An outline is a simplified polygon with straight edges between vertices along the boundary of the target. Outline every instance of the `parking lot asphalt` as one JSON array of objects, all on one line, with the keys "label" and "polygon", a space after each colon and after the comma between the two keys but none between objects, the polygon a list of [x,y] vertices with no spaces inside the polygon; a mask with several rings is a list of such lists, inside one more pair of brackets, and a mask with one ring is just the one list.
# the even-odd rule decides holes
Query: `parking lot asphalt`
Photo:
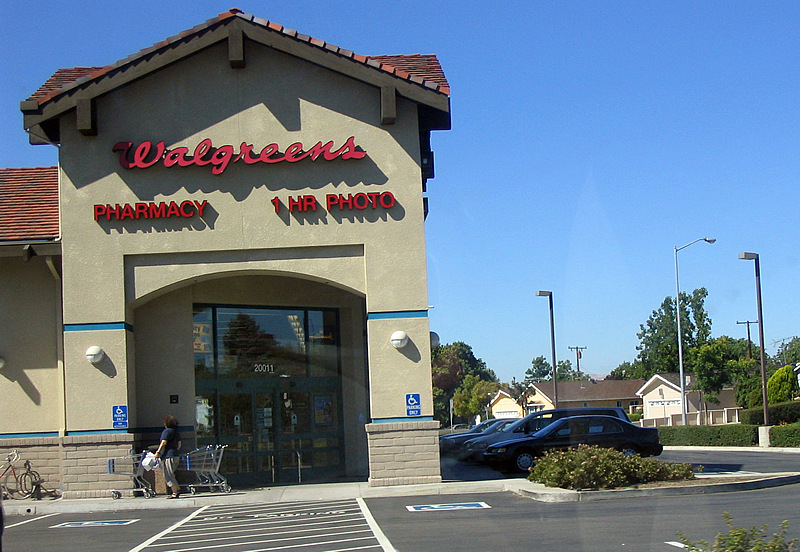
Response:
[{"label": "parking lot asphalt", "polygon": [[366,482],[349,482],[282,486],[237,490],[230,493],[210,492],[182,495],[178,500],[165,500],[165,494],[148,499],[139,496],[123,496],[117,500],[112,498],[74,499],[67,498],[32,500],[4,500],[3,505],[6,516],[41,515],[51,513],[72,513],[150,509],[189,508],[213,505],[262,504],[285,502],[360,498],[444,495],[501,492],[512,492],[531,499],[544,502],[581,502],[636,497],[690,494],[705,494],[766,488],[800,482],[800,472],[777,473],[729,472],[697,476],[699,481],[662,487],[632,488],[589,491],[576,491],[549,487],[528,481],[524,477],[479,481],[448,481],[430,484],[381,487],[372,487]]}]

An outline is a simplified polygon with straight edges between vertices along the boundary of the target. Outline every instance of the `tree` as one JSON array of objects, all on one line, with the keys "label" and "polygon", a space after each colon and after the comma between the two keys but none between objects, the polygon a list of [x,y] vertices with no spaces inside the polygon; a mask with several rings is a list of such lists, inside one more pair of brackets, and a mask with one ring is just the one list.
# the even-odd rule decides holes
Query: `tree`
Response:
[{"label": "tree", "polygon": [[459,389],[455,393],[453,399],[453,405],[454,413],[460,417],[469,418],[484,413],[491,399],[499,389],[499,383],[492,381],[481,380],[479,377],[472,375],[466,375]]},{"label": "tree", "polygon": [[470,346],[463,342],[455,342],[437,347],[431,351],[431,360],[434,406],[434,417],[442,423],[449,423],[450,415],[450,401],[463,384],[466,376],[473,376],[482,381],[498,382],[494,372],[488,368],[483,360],[475,356]]},{"label": "tree", "polygon": [[794,336],[791,340],[782,342],[775,355],[778,361],[784,365],[795,365],[800,362],[800,338]]},{"label": "tree", "polygon": [[791,401],[798,393],[798,383],[792,365],[787,365],[778,369],[767,381],[767,394],[769,404],[773,404]]},{"label": "tree", "polygon": [[551,366],[544,356],[540,355],[532,360],[532,366],[526,372],[526,376],[524,380],[525,384],[538,383],[544,381],[550,381],[552,378],[552,370]]},{"label": "tree", "polygon": [[[637,347],[638,355],[630,370],[630,377],[648,379],[656,373],[679,372],[676,313],[674,297],[666,297],[658,310],[652,312],[648,320],[639,327],[641,331],[637,333],[640,343]],[[708,340],[711,332],[711,321],[704,309],[704,301],[708,294],[706,288],[700,288],[693,291],[691,295],[680,293],[681,315],[681,330],[684,353]]]}]

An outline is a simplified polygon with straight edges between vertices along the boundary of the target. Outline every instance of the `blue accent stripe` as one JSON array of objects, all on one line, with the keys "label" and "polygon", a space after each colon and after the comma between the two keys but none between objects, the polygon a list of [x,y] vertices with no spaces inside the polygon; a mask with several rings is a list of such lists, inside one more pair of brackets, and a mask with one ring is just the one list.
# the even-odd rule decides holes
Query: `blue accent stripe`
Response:
[{"label": "blue accent stripe", "polygon": [[420,416],[418,417],[413,417],[391,418],[385,418],[373,419],[371,423],[393,423],[398,422],[421,421],[433,421],[433,416]]},{"label": "blue accent stripe", "polygon": [[79,331],[89,331],[112,330],[118,330],[123,329],[133,332],[133,326],[126,322],[115,322],[113,323],[97,323],[75,324],[64,324],[64,332]]},{"label": "blue accent stripe", "polygon": [[127,434],[131,431],[123,429],[124,430],[90,430],[68,431],[65,433],[69,436],[86,435],[106,435]]},{"label": "blue accent stripe", "polygon": [[37,432],[35,433],[28,433],[6,434],[0,434],[0,439],[28,438],[56,437],[58,437],[58,432]]},{"label": "blue accent stripe", "polygon": [[416,310],[414,311],[405,311],[383,312],[378,312],[368,313],[367,318],[369,320],[394,319],[423,318],[428,318],[428,310]]}]

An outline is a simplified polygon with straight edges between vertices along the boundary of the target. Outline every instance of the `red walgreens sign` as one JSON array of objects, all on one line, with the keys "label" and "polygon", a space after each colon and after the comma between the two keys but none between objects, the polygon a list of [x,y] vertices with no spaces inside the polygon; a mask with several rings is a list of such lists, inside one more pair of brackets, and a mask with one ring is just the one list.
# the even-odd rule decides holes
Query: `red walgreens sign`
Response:
[{"label": "red walgreens sign", "polygon": [[201,141],[190,155],[190,148],[181,146],[170,149],[166,148],[164,140],[154,144],[150,141],[144,141],[134,147],[133,142],[117,142],[111,151],[120,152],[119,161],[121,166],[127,169],[139,168],[143,169],[151,167],[159,163],[166,167],[211,166],[211,172],[216,175],[222,174],[231,163],[242,162],[247,165],[262,163],[271,164],[284,162],[293,163],[309,158],[315,161],[320,158],[329,161],[339,158],[345,160],[365,158],[366,152],[355,145],[355,139],[351,136],[344,144],[334,150],[334,141],[329,141],[324,144],[320,141],[308,149],[300,142],[292,143],[283,150],[275,143],[269,144],[257,152],[252,144],[242,142],[238,149],[231,145],[214,146],[211,140],[207,138]]}]

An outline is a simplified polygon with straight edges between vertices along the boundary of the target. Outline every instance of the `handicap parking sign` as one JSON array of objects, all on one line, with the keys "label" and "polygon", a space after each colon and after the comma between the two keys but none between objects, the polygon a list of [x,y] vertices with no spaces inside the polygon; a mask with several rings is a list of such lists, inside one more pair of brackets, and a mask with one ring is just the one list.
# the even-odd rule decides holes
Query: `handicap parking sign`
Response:
[{"label": "handicap parking sign", "polygon": [[128,428],[128,409],[127,405],[118,405],[112,407],[112,427],[115,429],[124,429]]},{"label": "handicap parking sign", "polygon": [[421,414],[420,394],[406,394],[406,402],[407,416],[420,416]]}]

